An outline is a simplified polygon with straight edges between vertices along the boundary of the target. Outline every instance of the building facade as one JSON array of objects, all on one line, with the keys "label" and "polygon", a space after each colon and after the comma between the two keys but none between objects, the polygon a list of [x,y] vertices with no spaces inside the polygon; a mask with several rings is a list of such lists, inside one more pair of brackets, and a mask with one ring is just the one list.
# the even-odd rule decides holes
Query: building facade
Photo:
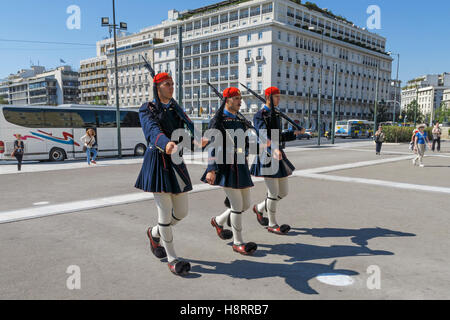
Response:
[{"label": "building facade", "polygon": [[108,88],[107,65],[107,57],[105,55],[80,61],[79,77],[80,87],[80,104],[91,104],[106,105],[108,102]]},{"label": "building facade", "polygon": [[425,115],[432,117],[436,109],[440,107],[444,99],[444,92],[450,88],[450,72],[437,75],[428,75],[408,81],[408,85],[402,88],[402,109],[406,109],[408,105],[414,101],[418,101],[419,110]]},{"label": "building facade", "polygon": [[[246,1],[225,1],[218,4],[179,14],[178,18],[164,22],[164,43],[154,46],[154,61],[157,72],[166,71],[176,73],[178,66],[177,46],[178,42],[178,27],[183,26],[183,105],[187,112],[196,113],[200,107],[205,111],[214,112],[219,104],[219,100],[206,84],[208,80],[220,90],[233,86],[243,89],[244,104],[241,109],[250,118],[261,107],[261,103],[242,88],[240,82],[260,93],[271,85],[279,86],[284,96],[279,108],[300,123],[309,126],[307,120],[312,119],[311,127],[316,128],[318,97],[320,84],[322,94],[321,111],[324,128],[329,128],[331,121],[333,82],[333,67],[337,64],[336,119],[363,118],[368,119],[373,116],[370,109],[374,105],[378,66],[378,100],[388,100],[390,91],[392,58],[385,52],[386,39],[322,11],[317,11],[291,0],[270,1],[266,0]],[[319,76],[322,70],[322,84]]]},{"label": "building facade", "polygon": [[[153,67],[153,50],[154,44],[163,41],[159,38],[162,36],[163,29],[159,26],[146,28],[135,34],[120,36],[117,41],[118,71],[119,95],[119,102],[120,106],[135,107],[139,106],[148,101],[153,100],[152,81],[150,74],[144,65],[143,56]],[[107,104],[111,106],[116,105],[115,65],[114,44],[113,39],[108,39],[97,42],[97,54],[105,58],[105,67],[107,86]]]},{"label": "building facade", "polygon": [[446,108],[450,109],[450,89],[446,89],[445,91],[444,89],[443,96],[443,101],[445,104]]},{"label": "building facade", "polygon": [[15,105],[56,105],[78,103],[79,88],[78,79],[78,73],[73,71],[70,66],[64,66],[51,70],[45,71],[45,68],[40,66],[34,66],[29,70],[20,70],[17,74],[9,76],[7,81],[0,84],[0,96],[10,104]]}]

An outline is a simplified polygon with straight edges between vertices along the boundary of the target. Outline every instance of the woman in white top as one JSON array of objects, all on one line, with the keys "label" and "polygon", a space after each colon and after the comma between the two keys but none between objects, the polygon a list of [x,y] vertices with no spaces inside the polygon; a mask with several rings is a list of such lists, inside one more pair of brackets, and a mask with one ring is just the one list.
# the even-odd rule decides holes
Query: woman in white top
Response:
[{"label": "woman in white top", "polygon": [[[87,162],[89,166],[91,162],[94,164],[96,164],[95,160],[97,156],[97,152],[96,148],[92,147],[94,146],[96,141],[95,136],[95,131],[92,129],[87,129],[86,134],[80,139],[84,144],[83,150],[86,152],[87,156]],[[91,159],[91,153],[93,153],[93,156],[91,161]]]}]

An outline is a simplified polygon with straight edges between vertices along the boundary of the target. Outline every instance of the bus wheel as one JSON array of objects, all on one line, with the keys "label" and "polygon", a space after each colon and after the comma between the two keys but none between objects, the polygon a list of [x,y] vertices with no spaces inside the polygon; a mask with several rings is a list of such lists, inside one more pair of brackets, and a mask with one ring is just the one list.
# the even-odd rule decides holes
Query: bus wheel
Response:
[{"label": "bus wheel", "polygon": [[146,151],[146,146],[142,144],[138,144],[135,148],[134,153],[135,156],[140,156],[138,157],[144,156],[144,155]]},{"label": "bus wheel", "polygon": [[65,160],[66,156],[65,151],[59,148],[54,148],[50,151],[49,156],[50,161],[55,162],[60,162]]}]

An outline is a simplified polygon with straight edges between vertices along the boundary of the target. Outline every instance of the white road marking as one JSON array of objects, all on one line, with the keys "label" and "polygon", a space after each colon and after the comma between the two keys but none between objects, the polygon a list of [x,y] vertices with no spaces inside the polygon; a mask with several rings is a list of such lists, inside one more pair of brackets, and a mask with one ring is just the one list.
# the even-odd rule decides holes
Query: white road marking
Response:
[{"label": "white road marking", "polygon": [[410,155],[408,156],[398,157],[385,159],[381,159],[352,163],[323,167],[311,169],[302,170],[298,170],[294,172],[294,176],[302,176],[305,174],[313,174],[344,170],[348,169],[352,169],[360,167],[364,167],[377,165],[406,160],[411,160],[416,156]]},{"label": "white road marking", "polygon": [[418,191],[423,191],[439,193],[443,193],[450,194],[450,188],[422,185],[403,183],[389,181],[370,179],[350,177],[347,177],[328,175],[309,173],[304,173],[297,175],[302,177],[321,180],[341,182],[352,183],[357,183],[377,186],[384,187],[388,187],[402,189]]},{"label": "white road marking", "polygon": [[32,204],[35,206],[37,206],[46,205],[50,203],[51,202],[45,201],[41,202],[37,202]]},{"label": "white road marking", "polygon": [[[384,155],[415,155],[411,152],[407,152],[389,151],[390,150],[383,152],[383,150],[381,154]],[[429,154],[425,154],[426,159],[427,157],[431,158],[433,157],[450,158],[450,154],[446,153],[434,153],[430,152]],[[374,152],[374,150],[368,149],[344,148],[349,151],[369,152]]]},{"label": "white road marking", "polygon": [[345,275],[334,273],[328,273],[326,274],[322,274],[316,277],[317,280],[323,283],[334,286],[349,286],[353,284],[355,282],[353,278],[347,275]]},{"label": "white road marking", "polygon": [[[71,161],[59,163],[53,163],[49,162],[45,163],[28,161],[24,162],[21,173],[30,173],[54,171],[64,170],[85,169],[92,169],[96,167],[105,167],[119,165],[126,165],[141,164],[144,158],[126,158],[124,159],[101,159],[97,161],[97,165],[88,166],[87,162],[82,160],[76,161]],[[331,148],[342,149],[346,149],[352,146],[354,147],[367,145],[367,142],[354,142],[350,143],[345,143],[345,148],[341,145],[327,146],[330,148],[316,148],[313,146],[303,146],[289,147],[284,150],[289,153],[298,152],[321,151]],[[207,152],[200,153],[199,151],[193,154],[184,154],[184,160],[186,164],[201,165],[207,165],[207,160],[208,156]],[[0,175],[7,174],[20,174],[17,170],[17,161],[0,161]]]},{"label": "white road marking", "polygon": [[[107,197],[98,199],[85,200],[46,206],[42,206],[37,208],[29,208],[4,212],[0,212],[0,224],[49,216],[95,209],[133,203],[155,199],[151,193],[138,192],[124,195]],[[445,188],[429,186],[400,183],[386,181],[343,177],[324,175],[318,174],[321,173],[370,166],[411,159],[415,156],[407,156],[378,160],[360,162],[347,164],[295,171],[293,177],[299,177],[346,182],[352,182],[391,187],[411,190],[420,190],[432,192],[446,193],[450,193],[450,188]],[[193,186],[191,193],[203,192],[218,189],[219,187],[202,183]],[[253,183],[263,182],[264,178],[253,178]]]}]

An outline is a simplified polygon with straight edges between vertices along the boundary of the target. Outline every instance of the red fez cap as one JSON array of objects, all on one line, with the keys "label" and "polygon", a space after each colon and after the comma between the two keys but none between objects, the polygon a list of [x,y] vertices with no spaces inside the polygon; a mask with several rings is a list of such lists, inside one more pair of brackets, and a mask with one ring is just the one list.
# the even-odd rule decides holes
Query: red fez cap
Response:
[{"label": "red fez cap", "polygon": [[280,90],[276,87],[270,87],[265,90],[265,95],[268,96],[273,95],[280,94]]},{"label": "red fez cap", "polygon": [[161,73],[157,74],[153,80],[154,83],[158,84],[163,82],[169,79],[173,79],[172,78],[168,73]]},{"label": "red fez cap", "polygon": [[233,87],[228,87],[230,88],[225,89],[223,93],[223,97],[226,98],[231,98],[236,96],[241,95],[241,91],[237,88]]}]

